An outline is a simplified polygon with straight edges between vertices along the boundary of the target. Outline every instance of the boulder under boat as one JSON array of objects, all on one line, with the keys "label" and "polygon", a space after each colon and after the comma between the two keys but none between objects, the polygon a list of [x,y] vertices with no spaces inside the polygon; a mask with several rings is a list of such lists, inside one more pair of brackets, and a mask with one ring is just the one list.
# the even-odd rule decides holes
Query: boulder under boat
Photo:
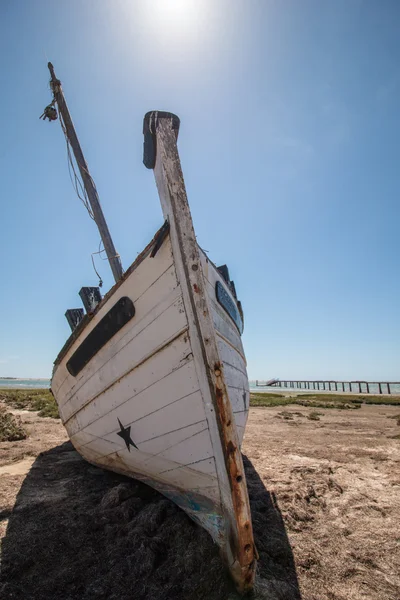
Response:
[{"label": "boulder under boat", "polygon": [[[217,268],[197,244],[188,202],[177,147],[179,119],[171,113],[154,111],[144,117],[144,164],[154,172],[165,223],[143,251],[102,299],[97,288],[82,288],[81,295],[87,310],[73,309],[65,313],[73,331],[55,361],[51,385],[63,423],[76,450],[90,463],[143,481],[176,503],[196,522],[207,530],[218,545],[239,592],[246,593],[253,588],[257,560],[245,474],[240,449],[249,410],[249,387],[242,341],[243,313],[226,267]],[[73,149],[81,175],[88,173],[86,163],[80,164],[68,126],[69,113],[61,115],[66,106],[60,83],[52,72],[51,86],[58,108]]]}]

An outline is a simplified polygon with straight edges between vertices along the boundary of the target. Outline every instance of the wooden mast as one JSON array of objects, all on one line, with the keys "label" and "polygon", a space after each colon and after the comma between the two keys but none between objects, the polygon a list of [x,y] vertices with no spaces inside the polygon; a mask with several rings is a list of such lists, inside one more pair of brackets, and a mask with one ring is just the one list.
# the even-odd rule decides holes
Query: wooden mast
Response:
[{"label": "wooden mast", "polygon": [[51,76],[50,85],[59,110],[60,115],[63,121],[68,139],[73,151],[91,207],[95,221],[97,225],[112,272],[116,282],[120,280],[123,274],[122,264],[114,245],[101,207],[97,191],[89,172],[88,166],[85,160],[63,93],[60,81],[56,78],[53,65],[49,61],[48,66]]}]

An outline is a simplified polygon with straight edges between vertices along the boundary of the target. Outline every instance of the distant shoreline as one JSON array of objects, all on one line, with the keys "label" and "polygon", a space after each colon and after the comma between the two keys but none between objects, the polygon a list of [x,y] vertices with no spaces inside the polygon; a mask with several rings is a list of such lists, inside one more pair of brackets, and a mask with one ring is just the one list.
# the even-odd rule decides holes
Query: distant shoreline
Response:
[{"label": "distant shoreline", "polygon": [[5,390],[15,389],[20,390],[49,389],[51,384],[51,378],[20,378],[0,377],[0,389]]},{"label": "distant shoreline", "polygon": [[49,378],[42,378],[24,377],[0,377],[0,380],[4,380],[23,381],[47,381],[51,379]]}]

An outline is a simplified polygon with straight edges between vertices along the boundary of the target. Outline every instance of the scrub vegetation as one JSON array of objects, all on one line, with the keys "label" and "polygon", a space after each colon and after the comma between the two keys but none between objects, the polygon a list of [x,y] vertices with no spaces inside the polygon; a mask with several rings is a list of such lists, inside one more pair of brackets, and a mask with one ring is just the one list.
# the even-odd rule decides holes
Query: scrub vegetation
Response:
[{"label": "scrub vegetation", "polygon": [[49,389],[34,389],[29,390],[11,389],[0,389],[0,401],[9,406],[16,409],[34,411],[38,411],[40,417],[46,417],[59,418],[58,408],[55,400]]}]

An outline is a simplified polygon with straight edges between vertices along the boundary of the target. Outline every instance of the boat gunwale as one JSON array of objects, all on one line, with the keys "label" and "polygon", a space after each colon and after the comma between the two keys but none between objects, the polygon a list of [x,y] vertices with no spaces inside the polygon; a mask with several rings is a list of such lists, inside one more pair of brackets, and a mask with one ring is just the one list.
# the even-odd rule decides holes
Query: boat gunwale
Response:
[{"label": "boat gunwale", "polygon": [[[164,233],[165,221],[157,231],[152,239],[132,263],[124,273],[121,279],[112,286],[102,299],[90,313],[86,313],[83,318],[67,339],[54,361],[53,377],[57,368],[69,351],[74,343],[84,331],[95,316],[108,301],[116,291],[134,271],[148,256],[157,243],[160,235]],[[218,268],[200,246],[198,246],[205,258],[214,268],[219,277],[222,284],[237,306],[237,302],[228,284],[219,272]],[[236,324],[228,312],[224,311],[238,332],[240,337],[243,337]],[[169,235],[169,232],[163,236],[162,244]]]},{"label": "boat gunwale", "polygon": [[[54,362],[53,377],[57,366],[62,362],[62,361],[74,343],[84,331],[88,325],[99,311],[101,310],[116,291],[126,280],[132,273],[147,257],[156,243],[160,234],[163,230],[165,223],[156,232],[152,239],[132,263],[124,273],[121,279],[113,285],[96,306],[92,312],[86,314],[77,326],[71,333],[58,354]],[[167,236],[163,237],[165,241]]]}]

